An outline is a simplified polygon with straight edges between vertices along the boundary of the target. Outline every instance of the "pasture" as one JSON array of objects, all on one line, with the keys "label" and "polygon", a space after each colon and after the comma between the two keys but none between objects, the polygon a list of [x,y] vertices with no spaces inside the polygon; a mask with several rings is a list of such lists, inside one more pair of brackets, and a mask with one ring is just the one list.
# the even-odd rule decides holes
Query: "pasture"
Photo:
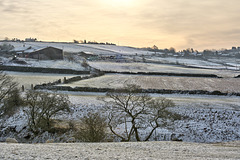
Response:
[{"label": "pasture", "polygon": [[61,84],[61,86],[80,87],[106,88],[120,88],[127,84],[135,84],[140,86],[141,88],[146,89],[157,89],[178,90],[200,90],[213,91],[230,92],[228,93],[235,92],[240,92],[240,90],[239,79],[235,78],[220,78],[186,77],[179,77],[159,76],[155,76],[135,75],[113,74],[107,74],[103,76],[90,79],[84,80],[79,81],[68,84]]}]

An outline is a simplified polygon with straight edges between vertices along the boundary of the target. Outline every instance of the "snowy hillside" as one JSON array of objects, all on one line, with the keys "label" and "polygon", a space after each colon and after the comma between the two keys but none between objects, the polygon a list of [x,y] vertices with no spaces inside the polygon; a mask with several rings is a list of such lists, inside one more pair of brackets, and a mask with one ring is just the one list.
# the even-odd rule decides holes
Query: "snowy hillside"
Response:
[{"label": "snowy hillside", "polygon": [[[45,42],[7,42],[10,44],[14,46],[15,48],[15,50],[23,49],[25,48],[26,49],[30,47],[37,50],[38,49],[50,46],[53,47],[61,49],[63,49],[64,52],[88,52],[99,55],[100,54],[116,54],[131,55],[135,55],[136,53],[140,55],[141,54],[150,54],[151,52],[141,50],[129,47],[121,46],[109,45],[85,44],[65,43]],[[0,42],[1,45],[4,42]]]},{"label": "snowy hillside", "polygon": [[[116,59],[112,61],[119,61],[116,56],[122,55],[123,61],[133,62],[138,61],[136,62],[141,62],[145,59],[144,61],[153,63],[162,64],[166,63],[167,64],[175,64],[185,66],[189,66],[193,67],[202,68],[228,70],[235,70],[239,72],[240,60],[233,58],[219,58],[206,60],[200,59],[194,59],[196,58],[191,59],[180,57],[160,57],[161,53],[159,52],[156,54],[153,52],[143,50],[136,48],[124,46],[107,45],[93,44],[84,44],[53,42],[6,42],[9,44],[13,45],[15,51],[21,51],[30,52],[47,47],[53,47],[61,49],[65,52],[69,52],[76,53],[83,52],[95,55],[110,56],[108,55],[115,56]],[[110,66],[110,68],[108,63],[107,65],[103,64],[106,68],[114,70],[119,70],[118,63],[112,64],[117,67],[117,68]],[[96,61],[90,63],[94,67],[102,69],[101,62],[94,62]],[[5,42],[0,42],[0,45],[4,43]],[[124,68],[126,64],[123,64]],[[108,62],[103,62],[106,63]],[[141,65],[144,63],[140,64]]]}]

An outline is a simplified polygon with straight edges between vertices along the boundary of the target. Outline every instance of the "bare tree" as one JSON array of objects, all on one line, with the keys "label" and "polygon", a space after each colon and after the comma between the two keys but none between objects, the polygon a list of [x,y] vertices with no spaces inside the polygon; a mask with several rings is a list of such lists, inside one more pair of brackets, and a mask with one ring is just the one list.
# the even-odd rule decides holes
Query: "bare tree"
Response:
[{"label": "bare tree", "polygon": [[3,73],[3,71],[0,71],[0,104],[1,102],[0,107],[0,117],[4,115],[6,114],[4,113],[7,113],[10,108],[12,111],[12,108],[5,107],[7,106],[3,104],[4,100],[4,99],[9,98],[7,97],[14,93],[15,89],[16,91],[17,84],[18,83],[14,82],[12,77],[7,75],[8,74]]},{"label": "bare tree", "polygon": [[12,80],[14,79],[10,76],[9,76],[2,71],[0,71],[0,101],[1,101],[11,92],[17,87],[17,83]]},{"label": "bare tree", "polygon": [[54,116],[59,115],[66,112],[70,112],[69,101],[67,96],[63,95],[59,95],[51,93],[39,92],[30,90],[26,95],[26,106],[27,106],[25,111],[28,117],[29,125],[30,129],[34,132],[37,133],[41,130],[49,130],[51,127],[51,120]]},{"label": "bare tree", "polygon": [[[151,137],[156,129],[159,127],[168,125],[168,121],[172,121],[182,118],[179,114],[171,112],[169,108],[174,106],[174,103],[170,100],[163,98],[159,100],[155,100],[146,93],[142,93],[140,87],[135,85],[126,85],[123,89],[116,91],[107,93],[107,96],[111,99],[109,100],[105,99],[106,105],[105,109],[108,113],[108,126],[113,134],[120,138],[123,141],[130,141],[134,136],[136,141],[148,141]],[[140,135],[140,130],[150,131],[144,135]],[[121,128],[123,129],[121,132]]]}]

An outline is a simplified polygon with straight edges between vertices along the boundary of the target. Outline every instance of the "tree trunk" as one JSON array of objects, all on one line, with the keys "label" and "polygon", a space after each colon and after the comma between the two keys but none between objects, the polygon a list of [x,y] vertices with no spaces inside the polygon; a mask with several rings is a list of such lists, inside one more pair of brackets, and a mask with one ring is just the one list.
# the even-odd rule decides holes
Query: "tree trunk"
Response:
[{"label": "tree trunk", "polygon": [[133,129],[135,133],[135,137],[137,141],[141,141],[140,137],[139,136],[138,130],[135,125],[135,118],[133,118],[132,121]]}]

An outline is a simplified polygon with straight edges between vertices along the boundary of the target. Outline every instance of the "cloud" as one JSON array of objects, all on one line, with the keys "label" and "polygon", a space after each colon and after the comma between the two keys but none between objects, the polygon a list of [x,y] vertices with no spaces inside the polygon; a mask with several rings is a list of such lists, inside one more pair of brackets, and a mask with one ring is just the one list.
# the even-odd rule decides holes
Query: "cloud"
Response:
[{"label": "cloud", "polygon": [[132,0],[132,5],[123,5],[117,6],[110,5],[111,1],[103,0],[94,0],[90,1],[82,0],[30,0],[0,0],[0,13],[1,17],[0,26],[0,35],[7,34],[11,35],[15,33],[16,36],[25,34],[31,36],[30,33],[48,39],[58,37],[70,40],[74,38],[95,38],[92,40],[105,39],[120,40],[135,46],[144,46],[156,44],[165,47],[169,47],[186,48],[191,47],[202,48],[210,45],[214,46],[221,45],[228,45],[234,42],[238,42],[239,33],[238,26],[240,26],[240,16],[239,12],[240,0],[203,0],[199,1],[193,0],[173,0],[169,1],[163,0]]},{"label": "cloud", "polygon": [[[142,26],[143,30],[153,31],[155,34],[155,36],[164,37],[167,35],[171,36],[174,35],[176,36],[175,42],[179,43],[178,46],[182,48],[189,47],[193,45],[197,47],[200,46],[202,47],[201,43],[205,45],[208,40],[207,36],[208,37],[214,35],[215,39],[220,39],[224,44],[223,34],[227,37],[232,38],[232,41],[236,41],[237,36],[239,32],[231,32],[237,29],[240,24],[240,18],[239,11],[240,1],[234,0],[213,0],[209,1],[205,0],[200,1],[186,0],[157,1],[151,0],[146,7],[141,9],[136,17],[138,17],[135,26]],[[203,41],[199,40],[197,35],[204,35]],[[229,31],[232,36],[226,35]]]}]

